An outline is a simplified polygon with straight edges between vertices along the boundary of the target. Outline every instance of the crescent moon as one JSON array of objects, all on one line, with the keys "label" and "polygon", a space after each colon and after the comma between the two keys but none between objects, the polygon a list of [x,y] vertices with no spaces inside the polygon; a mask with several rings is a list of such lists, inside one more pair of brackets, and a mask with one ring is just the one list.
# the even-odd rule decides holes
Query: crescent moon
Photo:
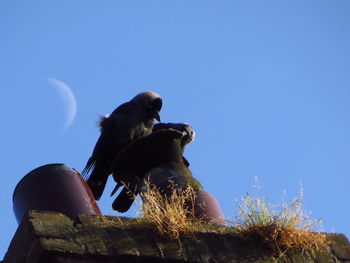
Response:
[{"label": "crescent moon", "polygon": [[68,129],[72,124],[75,118],[77,111],[77,103],[74,94],[70,88],[66,84],[59,80],[52,78],[48,78],[50,79],[47,79],[58,91],[64,103],[66,120],[64,126],[64,130]]}]

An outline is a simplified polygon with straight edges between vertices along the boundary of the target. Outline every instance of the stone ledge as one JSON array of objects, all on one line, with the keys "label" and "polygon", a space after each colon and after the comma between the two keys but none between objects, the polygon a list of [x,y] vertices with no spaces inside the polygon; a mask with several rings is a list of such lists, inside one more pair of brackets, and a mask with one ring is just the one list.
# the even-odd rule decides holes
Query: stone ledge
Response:
[{"label": "stone ledge", "polygon": [[[243,241],[227,229],[219,233],[214,231],[202,232],[197,232],[192,236],[182,236],[178,239],[171,239],[161,235],[151,228],[136,224],[134,219],[119,217],[80,215],[74,222],[61,213],[30,211],[23,219],[13,239],[5,256],[3,263],[27,263],[48,262],[59,263],[67,262],[71,263],[118,262],[137,263],[144,262],[206,262],[210,263],[249,262],[277,262],[275,258],[264,248],[259,245]],[[328,238],[332,241],[328,251],[317,253],[315,258],[301,251],[289,251],[279,262],[293,263],[310,262],[328,263],[337,262],[350,263],[350,245],[348,239],[343,234],[328,234]]]}]

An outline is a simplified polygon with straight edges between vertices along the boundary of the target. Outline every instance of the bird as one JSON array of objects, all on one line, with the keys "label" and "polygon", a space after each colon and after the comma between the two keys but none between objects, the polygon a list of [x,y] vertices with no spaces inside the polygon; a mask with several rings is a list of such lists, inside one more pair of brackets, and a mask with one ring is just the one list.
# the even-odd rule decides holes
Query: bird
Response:
[{"label": "bird", "polygon": [[[151,135],[137,140],[127,146],[118,157],[116,161],[112,166],[113,176],[117,175],[119,180],[123,182],[124,186],[123,190],[119,193],[112,205],[113,209],[119,212],[126,212],[132,204],[136,196],[144,187],[144,180],[149,179],[152,184],[164,190],[169,188],[170,181],[176,184],[178,188],[183,189],[189,185],[196,189],[202,189],[200,183],[193,177],[183,156],[183,149],[187,142],[192,141],[187,138],[194,135],[193,128],[186,124],[164,124],[156,128]],[[117,191],[113,190],[112,195]]]},{"label": "bird", "polygon": [[148,91],[137,94],[134,98],[118,107],[108,116],[101,117],[99,121],[100,135],[93,150],[91,157],[88,160],[85,167],[82,172],[83,177],[87,182],[95,199],[99,200],[103,192],[109,175],[112,173],[111,166],[113,162],[124,148],[133,141],[151,134],[153,127],[155,121],[161,122],[159,113],[162,107],[162,99],[160,95],[152,91]]}]

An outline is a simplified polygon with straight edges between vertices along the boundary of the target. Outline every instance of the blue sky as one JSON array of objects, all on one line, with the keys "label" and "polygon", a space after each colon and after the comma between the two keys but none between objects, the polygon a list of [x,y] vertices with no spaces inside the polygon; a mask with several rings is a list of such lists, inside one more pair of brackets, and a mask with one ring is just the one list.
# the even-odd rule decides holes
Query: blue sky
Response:
[{"label": "blue sky", "polygon": [[[190,168],[194,175],[218,200],[226,217],[231,220],[236,214],[234,200],[254,191],[254,178],[258,177],[262,187],[260,194],[266,194],[272,203],[279,203],[284,189],[290,199],[298,194],[300,180],[304,188],[304,206],[314,218],[325,218],[324,230],[328,232],[341,232],[350,237],[348,204],[350,197],[350,44],[350,2],[346,0],[330,1],[321,0],[267,1],[250,0],[204,1],[80,1],[56,0],[46,1],[2,0],[0,4],[0,103],[2,126],[0,133],[2,169],[0,258],[2,258],[17,227],[12,210],[12,193],[19,180],[31,170],[45,164],[59,162],[82,171],[99,135],[96,123],[99,115],[106,114],[141,91],[152,90],[162,95],[164,102],[161,117],[164,122],[188,122],[196,130],[197,138],[187,149],[185,155],[191,164]],[[77,102],[77,113],[71,126],[64,130],[67,120],[67,104],[61,97],[56,87],[49,82],[50,78],[62,81],[73,91]],[[111,209],[110,191],[114,185],[110,180],[107,192],[98,204],[104,214],[119,215]],[[133,216],[135,208],[125,215]]]}]

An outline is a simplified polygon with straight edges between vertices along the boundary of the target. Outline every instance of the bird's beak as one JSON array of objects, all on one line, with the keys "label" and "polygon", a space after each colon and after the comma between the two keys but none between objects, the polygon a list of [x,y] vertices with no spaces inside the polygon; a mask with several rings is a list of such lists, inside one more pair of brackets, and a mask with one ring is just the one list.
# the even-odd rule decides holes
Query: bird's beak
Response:
[{"label": "bird's beak", "polygon": [[161,122],[161,121],[160,117],[159,112],[155,112],[154,114],[154,118],[159,122]]}]

